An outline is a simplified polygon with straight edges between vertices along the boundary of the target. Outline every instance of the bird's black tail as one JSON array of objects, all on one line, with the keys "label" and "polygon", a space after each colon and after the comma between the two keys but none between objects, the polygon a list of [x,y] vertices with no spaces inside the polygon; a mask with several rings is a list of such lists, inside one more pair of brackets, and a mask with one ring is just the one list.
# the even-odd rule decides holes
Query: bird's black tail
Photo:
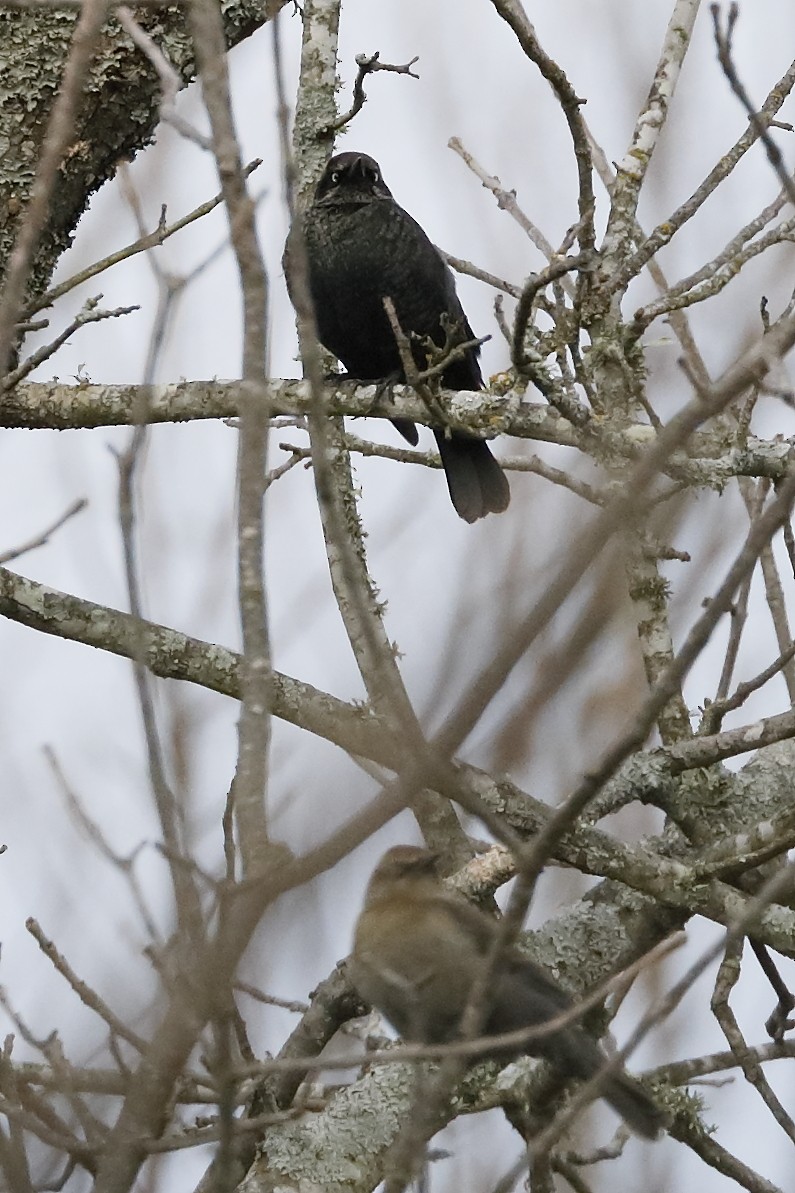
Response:
[{"label": "bird's black tail", "polygon": [[625,1072],[620,1072],[605,1078],[602,1095],[635,1133],[647,1139],[656,1139],[668,1122],[668,1118],[656,1105],[641,1084]]},{"label": "bird's black tail", "polygon": [[510,500],[510,492],[507,478],[484,440],[454,432],[448,438],[442,429],[433,429],[442,461],[453,506],[460,517],[470,524],[492,512],[502,512],[507,508]]},{"label": "bird's black tail", "polygon": [[[640,1082],[621,1069],[604,1077],[599,1093],[613,1108],[636,1134],[648,1139],[656,1139],[669,1121],[668,1115],[657,1106]],[[580,1028],[567,1028],[555,1033],[542,1050],[565,1074],[587,1080],[595,1076],[608,1062],[608,1057],[590,1035]]]}]

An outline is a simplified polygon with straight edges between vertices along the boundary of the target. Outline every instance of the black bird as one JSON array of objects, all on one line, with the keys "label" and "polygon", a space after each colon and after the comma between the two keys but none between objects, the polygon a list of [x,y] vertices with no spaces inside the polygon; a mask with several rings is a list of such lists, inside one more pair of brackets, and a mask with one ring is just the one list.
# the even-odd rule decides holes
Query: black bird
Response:
[{"label": "black bird", "polygon": [[[475,338],[459,301],[451,271],[417,222],[395,202],[376,161],[364,153],[344,152],[330,159],[303,220],[309,267],[309,279],[320,342],[341,361],[350,377],[363,381],[405,379],[396,340],[383,305],[384,296],[392,299],[400,326],[407,336],[429,337],[439,347],[445,344],[444,316],[457,331],[459,344]],[[470,523],[490,513],[507,509],[510,497],[507,479],[484,440],[461,432],[433,428],[452,500],[459,517]],[[473,347],[447,366],[441,378],[447,388],[472,390],[484,388],[478,361],[479,348]],[[394,423],[411,444],[417,444],[417,427],[406,419]],[[414,341],[411,347],[418,369],[427,366],[426,352]]]},{"label": "black bird", "polygon": [[[497,922],[442,885],[435,871],[436,854],[414,846],[399,846],[387,851],[372,874],[355,931],[353,952],[347,963],[351,980],[362,998],[382,1011],[406,1040],[433,1044],[454,1041],[473,986],[494,944]],[[488,986],[489,1010],[482,1034],[495,1035],[540,1025],[567,1010],[573,1002],[545,971],[514,947],[501,953]],[[592,1078],[608,1059],[594,1039],[579,1026],[572,1024],[519,1046],[495,1050],[495,1055],[506,1062],[525,1052],[547,1058],[565,1077]],[[641,1085],[625,1071],[615,1072],[603,1079],[602,1095],[635,1131],[646,1138],[656,1138],[668,1120]]]}]

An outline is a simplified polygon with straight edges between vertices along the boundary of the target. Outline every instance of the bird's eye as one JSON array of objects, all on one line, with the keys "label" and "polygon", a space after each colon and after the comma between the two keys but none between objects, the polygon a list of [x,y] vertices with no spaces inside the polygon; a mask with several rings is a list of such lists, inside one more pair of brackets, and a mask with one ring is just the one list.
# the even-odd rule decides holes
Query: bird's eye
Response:
[{"label": "bird's eye", "polygon": [[340,180],[341,175],[339,171],[334,171],[331,175],[331,182],[336,185]]},{"label": "bird's eye", "polygon": [[374,169],[373,172],[373,180],[376,182],[380,181],[380,175],[378,169]]}]

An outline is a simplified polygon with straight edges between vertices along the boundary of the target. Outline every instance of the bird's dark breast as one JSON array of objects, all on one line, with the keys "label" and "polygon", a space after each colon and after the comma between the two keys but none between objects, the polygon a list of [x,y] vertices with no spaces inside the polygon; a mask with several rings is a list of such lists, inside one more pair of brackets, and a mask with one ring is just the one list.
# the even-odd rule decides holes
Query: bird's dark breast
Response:
[{"label": "bird's dark breast", "polygon": [[383,304],[384,296],[392,299],[402,331],[443,341],[440,313],[446,311],[452,318],[463,317],[443,261],[415,220],[390,200],[378,198],[359,204],[317,204],[308,212],[305,228],[310,268],[310,283],[320,339],[352,376],[366,380],[379,379],[402,371],[398,347]]}]

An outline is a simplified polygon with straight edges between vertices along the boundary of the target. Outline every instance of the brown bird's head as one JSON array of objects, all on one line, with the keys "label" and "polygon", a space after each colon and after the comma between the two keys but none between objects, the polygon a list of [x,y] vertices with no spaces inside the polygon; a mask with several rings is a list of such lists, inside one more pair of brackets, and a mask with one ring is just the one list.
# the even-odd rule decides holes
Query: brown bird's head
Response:
[{"label": "brown bird's head", "polygon": [[383,181],[380,168],[377,162],[367,154],[354,152],[343,152],[331,158],[316,188],[315,201],[342,202],[365,201],[377,196],[391,198],[391,192]]},{"label": "brown bird's head", "polygon": [[418,883],[424,885],[429,882],[436,887],[439,881],[436,865],[438,854],[422,847],[401,845],[389,849],[381,859],[372,874],[365,894],[365,907],[387,895],[398,894],[403,891],[414,891]]}]

